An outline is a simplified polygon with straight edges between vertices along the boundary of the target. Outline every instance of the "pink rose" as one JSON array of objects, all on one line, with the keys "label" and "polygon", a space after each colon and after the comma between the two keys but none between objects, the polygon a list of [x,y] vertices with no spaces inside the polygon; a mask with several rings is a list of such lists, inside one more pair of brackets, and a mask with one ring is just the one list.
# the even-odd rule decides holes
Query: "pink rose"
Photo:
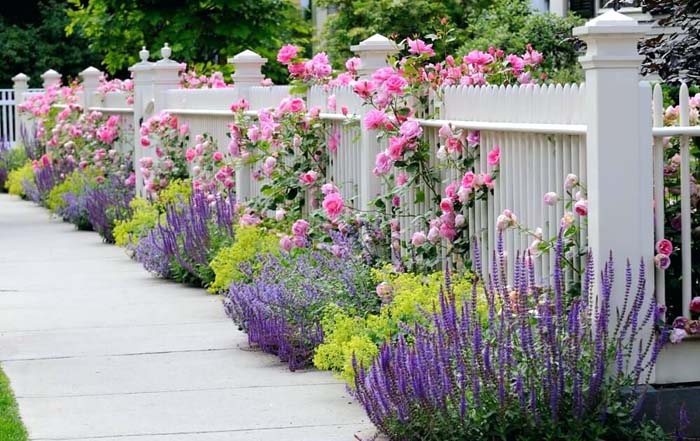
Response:
[{"label": "pink rose", "polygon": [[400,173],[396,178],[396,182],[398,186],[402,186],[406,184],[408,180],[408,178],[406,174],[404,173]]},{"label": "pink rose", "polygon": [[377,156],[375,162],[375,167],[373,171],[375,175],[384,175],[389,172],[393,164],[391,157],[385,152],[380,152]]},{"label": "pink rose", "polygon": [[549,206],[553,206],[554,205],[558,202],[559,198],[556,192],[549,192],[544,194],[544,203]]},{"label": "pink rose", "polygon": [[395,137],[397,136],[392,136],[389,140],[389,145],[386,151],[389,156],[392,160],[400,160],[403,154],[404,142],[403,138]]},{"label": "pink rose", "polygon": [[275,219],[278,221],[282,221],[284,218],[286,214],[286,210],[280,208],[275,211]]},{"label": "pink rose", "polygon": [[700,296],[696,296],[691,300],[689,308],[690,312],[696,314],[700,313]]},{"label": "pink rose", "polygon": [[361,59],[357,57],[352,57],[346,61],[345,66],[348,71],[352,73],[356,73],[357,71],[361,66]]},{"label": "pink rose", "polygon": [[500,156],[500,149],[497,145],[488,153],[487,157],[487,161],[490,166],[496,166],[499,164]]},{"label": "pink rose", "polygon": [[291,112],[296,113],[301,112],[305,110],[305,106],[304,101],[300,98],[293,98],[289,103],[289,108]]},{"label": "pink rose", "polygon": [[366,129],[370,130],[377,129],[384,126],[388,121],[388,117],[382,110],[373,110],[368,111],[365,116],[364,121],[364,125]]},{"label": "pink rose", "polygon": [[141,159],[140,157],[139,164],[144,168],[149,169],[153,166],[154,162],[153,158],[149,157],[142,157]]},{"label": "pink rose", "polygon": [[195,158],[196,154],[195,150],[191,148],[188,148],[186,151],[185,156],[187,161],[190,162]]},{"label": "pink rose", "polygon": [[408,83],[406,79],[398,75],[392,75],[384,81],[384,86],[387,91],[393,94],[399,95],[403,94],[403,90],[407,85]]},{"label": "pink rose", "polygon": [[658,269],[665,270],[670,266],[670,260],[669,256],[662,254],[658,254],[654,257],[654,261],[655,265]]},{"label": "pink rose", "polygon": [[566,190],[571,190],[577,185],[579,181],[577,176],[574,174],[568,174],[565,180],[565,181],[564,185]]},{"label": "pink rose", "polygon": [[279,245],[280,243],[280,248],[285,251],[288,252],[294,247],[294,244],[291,239],[287,234],[280,239]]},{"label": "pink rose", "polygon": [[327,183],[323,185],[322,184],[321,190],[322,194],[327,195],[332,193],[336,193],[339,191],[337,187],[332,183]]},{"label": "pink rose", "polygon": [[456,231],[453,225],[451,225],[447,223],[442,223],[439,228],[439,231],[440,235],[451,242],[455,239],[456,235]]},{"label": "pink rose", "polygon": [[314,183],[318,177],[318,173],[312,170],[305,173],[303,173],[300,177],[300,181],[305,184],[309,185]]},{"label": "pink rose", "polygon": [[282,46],[277,55],[277,61],[285,65],[290,63],[297,55],[299,50],[296,46],[289,44]]},{"label": "pink rose", "polygon": [[372,82],[365,80],[359,80],[353,84],[353,91],[359,96],[364,99],[366,99],[373,93],[377,86]]},{"label": "pink rose", "polygon": [[212,157],[215,162],[219,162],[223,160],[223,155],[221,152],[217,151],[213,153]]},{"label": "pink rose", "polygon": [[307,235],[310,225],[307,221],[303,219],[298,219],[300,220],[295,221],[292,227],[292,231],[294,235],[295,236],[300,237],[304,237]]},{"label": "pink rose", "polygon": [[331,135],[328,141],[328,149],[331,153],[335,153],[337,151],[340,140],[340,133],[338,130],[334,130]]},{"label": "pink rose", "polygon": [[414,40],[407,38],[406,40],[409,47],[409,53],[416,55],[427,54],[425,55],[431,56],[436,55],[432,47],[432,44],[427,44],[423,41],[419,39]]},{"label": "pink rose", "polygon": [[182,124],[179,128],[179,132],[181,136],[186,136],[189,131],[189,126],[186,124]]},{"label": "pink rose", "polygon": [[344,208],[344,202],[339,192],[333,192],[326,195],[324,199],[322,204],[328,218],[334,220],[341,214]]},{"label": "pink rose", "polygon": [[140,142],[143,147],[147,147],[150,146],[151,143],[149,138],[146,136],[142,136]]},{"label": "pink rose", "polygon": [[430,242],[435,243],[439,240],[440,232],[438,228],[434,226],[430,228],[428,233],[427,238]]},{"label": "pink rose", "polygon": [[403,123],[400,128],[399,132],[402,136],[406,138],[411,139],[419,137],[422,133],[422,129],[417,121],[413,120],[408,120]]},{"label": "pink rose", "polygon": [[443,213],[450,213],[454,211],[454,209],[453,202],[451,198],[444,198],[440,203],[440,208]]},{"label": "pink rose", "polygon": [[418,231],[413,234],[411,242],[413,246],[420,246],[424,244],[426,242],[427,238],[426,234],[422,231]]},{"label": "pink rose", "polygon": [[575,212],[580,216],[586,216],[588,213],[587,200],[583,199],[580,199],[575,203],[574,208]]},{"label": "pink rose", "polygon": [[474,187],[476,180],[476,175],[471,171],[467,171],[469,172],[466,172],[462,179],[462,187],[463,187],[467,189],[471,189]]},{"label": "pink rose", "polygon": [[439,137],[445,139],[449,138],[453,136],[453,132],[449,124],[446,123],[440,128],[438,133]]},{"label": "pink rose", "polygon": [[656,252],[668,256],[672,255],[673,249],[673,245],[671,241],[667,239],[662,239],[657,242],[656,247]]}]

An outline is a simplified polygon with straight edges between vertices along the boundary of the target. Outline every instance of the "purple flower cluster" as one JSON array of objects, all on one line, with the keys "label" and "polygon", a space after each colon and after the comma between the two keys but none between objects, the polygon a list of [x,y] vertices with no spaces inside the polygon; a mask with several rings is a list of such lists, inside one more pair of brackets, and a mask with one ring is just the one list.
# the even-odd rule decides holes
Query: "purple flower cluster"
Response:
[{"label": "purple flower cluster", "polygon": [[171,276],[170,265],[171,256],[166,255],[164,250],[162,237],[160,235],[160,229],[154,228],[144,237],[140,239],[135,248],[135,259],[143,265],[146,270],[160,277],[167,278]]},{"label": "purple flower cluster", "polygon": [[[665,334],[643,338],[641,330],[652,322],[656,306],[654,300],[645,298],[644,265],[640,266],[638,282],[633,288],[631,266],[627,264],[625,302],[614,330],[610,328],[612,312],[610,302],[614,274],[612,257],[605,264],[600,278],[601,295],[596,303],[589,303],[594,277],[592,262],[586,267],[581,298],[566,302],[561,264],[563,252],[560,239],[556,252],[557,269],[551,288],[543,289],[536,286],[534,267],[529,256],[518,256],[514,265],[512,284],[506,284],[506,260],[501,246],[494,257],[489,279],[478,287],[475,280],[471,298],[461,302],[456,301],[447,275],[438,311],[432,316],[432,327],[416,327],[411,343],[400,337],[397,343],[384,344],[377,360],[369,367],[356,365],[355,394],[373,423],[392,440],[452,439],[525,439],[542,433],[543,427],[552,434],[561,433],[561,439],[588,439],[593,426],[602,431],[596,439],[628,439],[621,434],[636,427],[631,421],[642,400],[634,394],[626,394],[653,365],[666,338]],[[484,289],[488,305],[488,319],[484,325],[476,311],[477,291]],[[475,250],[475,274],[481,274],[479,252]]]},{"label": "purple flower cluster", "polygon": [[[209,266],[210,260],[223,243],[232,239],[234,235],[235,205],[235,197],[231,194],[208,195],[203,192],[194,191],[186,203],[174,203],[166,206],[165,223],[159,223],[149,235],[137,245],[136,259],[143,263],[146,268],[162,276],[175,276],[183,281],[192,281],[205,285],[213,281],[213,274]],[[164,261],[175,265],[179,271],[165,271],[163,264],[155,264],[152,256],[163,255]]]},{"label": "purple flower cluster", "polygon": [[88,215],[86,193],[82,192],[78,194],[71,192],[67,192],[61,195],[61,197],[65,204],[58,209],[58,213],[64,220],[73,224],[80,230],[88,230],[92,228]]},{"label": "purple flower cluster", "polygon": [[276,354],[292,371],[309,365],[315,349],[323,340],[323,333],[319,318],[324,307],[331,303],[347,307],[366,304],[370,301],[376,302],[376,295],[369,291],[368,270],[366,266],[356,263],[349,259],[318,251],[313,251],[279,257],[271,255],[260,256],[263,262],[259,274],[254,276],[251,268],[242,268],[252,282],[234,282],[225,296],[224,304],[227,314],[248,333],[249,343],[268,353]]},{"label": "purple flower cluster", "polygon": [[94,231],[98,232],[104,239],[108,243],[114,243],[113,231],[116,221],[129,218],[131,214],[131,210],[129,205],[135,194],[133,188],[125,184],[123,180],[115,176],[101,184],[92,187],[88,187],[85,191],[79,198],[83,199],[87,213],[87,217]]}]

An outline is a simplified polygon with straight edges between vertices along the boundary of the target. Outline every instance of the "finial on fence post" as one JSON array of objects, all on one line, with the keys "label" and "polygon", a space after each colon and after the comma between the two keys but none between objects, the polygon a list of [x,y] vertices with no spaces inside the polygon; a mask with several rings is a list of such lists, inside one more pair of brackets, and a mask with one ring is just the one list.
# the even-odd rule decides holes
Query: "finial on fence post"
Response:
[{"label": "finial on fence post", "polygon": [[[647,269],[646,290],[653,288],[653,266],[654,242],[652,201],[653,197],[652,115],[651,90],[647,82],[640,83],[640,68],[643,57],[638,54],[637,45],[649,27],[640,25],[635,19],[611,10],[574,29],[573,33],[587,43],[587,52],[579,60],[585,72],[587,98],[585,109],[587,128],[586,134],[588,219],[588,244],[592,252],[597,271],[601,271],[611,251],[614,255],[615,283],[612,291],[610,310],[614,311],[624,304],[625,263],[628,258],[635,270],[641,258]],[[600,293],[599,279],[594,293]],[[650,327],[641,334],[652,332]]]},{"label": "finial on fence post", "polygon": [[50,69],[40,76],[43,80],[43,87],[46,88],[59,84],[60,84],[62,75],[53,69]]},{"label": "finial on fence post", "polygon": [[81,72],[79,74],[83,80],[83,104],[85,111],[95,103],[94,96],[99,86],[100,80],[103,74],[102,72],[94,67],[90,66]]},{"label": "finial on fence post", "polygon": [[400,48],[395,42],[379,34],[375,34],[359,43],[358,45],[351,46],[351,50],[359,56],[362,62],[358,72],[361,77],[368,77],[377,69],[388,66],[387,58],[399,52]]},{"label": "finial on fence post", "polygon": [[144,119],[151,115],[146,114],[146,109],[152,101],[154,97],[153,70],[155,63],[149,61],[150,54],[144,45],[138,54],[140,61],[128,68],[131,73],[134,86],[133,89],[134,98],[133,103],[133,118],[134,136],[132,157],[136,176],[136,188],[137,194],[141,193],[143,189],[143,178],[140,168],[139,161],[143,155],[143,150],[140,146],[140,126]]},{"label": "finial on fence post", "polygon": [[241,52],[233,57],[228,59],[228,63],[233,64],[234,68],[234,72],[232,76],[236,87],[246,87],[259,86],[264,78],[261,69],[266,64],[267,59],[250,50],[246,50]]},{"label": "finial on fence post", "polygon": [[21,133],[23,121],[22,121],[18,106],[24,102],[24,95],[28,90],[28,82],[30,77],[22,73],[20,73],[12,78],[13,82],[14,98],[14,134],[11,138],[16,143]]}]

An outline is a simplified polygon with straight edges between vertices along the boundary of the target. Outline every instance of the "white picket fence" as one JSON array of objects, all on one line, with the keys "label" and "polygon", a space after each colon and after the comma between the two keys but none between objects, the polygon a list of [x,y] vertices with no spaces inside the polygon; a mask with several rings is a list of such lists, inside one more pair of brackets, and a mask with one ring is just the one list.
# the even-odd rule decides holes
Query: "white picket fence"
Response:
[{"label": "white picket fence", "polygon": [[[0,142],[7,143],[13,145],[20,139],[20,133],[16,128],[15,117],[16,113],[15,90],[13,89],[0,89]],[[44,89],[28,89],[28,93],[37,93],[42,91]]]},{"label": "white picket fence", "polygon": [[[654,243],[663,236],[664,212],[652,209],[652,200],[663,201],[663,155],[661,137],[681,136],[683,215],[683,301],[686,306],[691,296],[690,257],[691,243],[688,136],[700,136],[700,127],[689,127],[687,87],[681,90],[682,115],[680,127],[662,127],[663,108],[659,85],[652,91],[648,83],[640,82],[637,43],[647,27],[611,10],[574,31],[588,43],[588,52],[580,59],[586,75],[586,85],[448,87],[443,90],[442,100],[434,103],[438,119],[421,119],[425,137],[438,151],[438,129],[447,122],[457,129],[480,130],[482,154],[474,172],[489,171],[485,153],[498,144],[502,152],[494,195],[468,211],[469,233],[479,240],[486,261],[496,246],[496,217],[506,208],[516,213],[520,222],[530,228],[542,227],[544,238],[556,235],[565,209],[561,204],[551,207],[543,204],[543,194],[552,191],[562,194],[566,174],[575,173],[586,186],[590,212],[585,222],[579,217],[581,250],[590,248],[599,266],[613,249],[617,276],[612,307],[619,307],[623,301],[625,257],[634,263],[642,259],[648,269],[653,268]],[[131,67],[134,83],[134,105],[127,105],[123,93],[108,93],[102,101],[96,99],[96,69],[83,71],[86,108],[123,115],[126,130],[133,130],[134,138],[123,147],[134,149],[135,162],[142,156],[138,131],[141,121],[161,111],[171,112],[189,125],[192,134],[207,133],[214,137],[223,151],[228,146],[229,105],[245,97],[251,104],[251,116],[259,109],[275,107],[290,93],[287,86],[261,87],[261,68],[267,60],[248,50],[233,58],[235,88],[191,90],[179,88],[179,64],[171,60],[169,47],[161,50],[162,60],[152,63],[146,50],[141,50],[141,62]],[[340,145],[329,166],[330,177],[340,188],[344,198],[356,208],[365,209],[381,190],[381,182],[372,172],[376,155],[383,147],[374,133],[365,130],[358,124],[346,124],[347,119],[359,120],[367,109],[349,87],[312,87],[306,95],[307,106],[321,106],[321,116],[332,130],[340,132]],[[695,340],[665,350],[655,372],[656,383],[699,381],[700,376],[693,367],[700,365],[700,345]],[[386,63],[387,56],[396,52],[396,45],[385,37],[375,36],[352,48],[364,62],[360,74],[366,76]],[[256,165],[237,170],[237,193],[241,200],[256,196],[262,184],[251,177]],[[511,255],[527,248],[531,239],[512,230],[506,234],[506,250]],[[658,301],[665,304],[662,271],[647,271],[647,291],[655,288]],[[547,255],[541,258],[537,278],[544,284],[549,282],[552,263]],[[409,212],[422,213],[431,208],[427,202],[417,205],[405,200]],[[401,224],[407,235],[417,227],[409,218]],[[444,184],[461,178],[448,170],[443,174]],[[328,95],[336,97],[336,110],[327,109]],[[21,98],[27,82],[16,83],[15,91]],[[347,107],[349,116],[340,115],[340,108]]]}]

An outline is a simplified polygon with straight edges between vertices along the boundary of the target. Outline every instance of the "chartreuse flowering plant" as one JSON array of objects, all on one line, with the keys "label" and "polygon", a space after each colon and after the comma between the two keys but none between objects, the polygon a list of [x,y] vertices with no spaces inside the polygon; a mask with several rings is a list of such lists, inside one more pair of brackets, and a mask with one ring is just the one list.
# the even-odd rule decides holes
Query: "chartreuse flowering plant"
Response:
[{"label": "chartreuse flowering plant", "polygon": [[[379,353],[379,348],[386,343],[397,343],[400,337],[409,341],[413,340],[413,331],[417,325],[430,327],[432,314],[440,312],[440,289],[444,280],[444,273],[438,272],[427,275],[395,272],[391,266],[380,269],[373,269],[372,274],[376,295],[381,301],[381,308],[373,311],[349,311],[335,304],[329,305],[324,311],[322,323],[324,334],[324,341],[316,350],[313,361],[317,368],[335,371],[343,379],[352,385],[354,381],[353,357],[362,365],[370,365]],[[458,302],[471,297],[472,289],[472,275],[452,277],[452,290]],[[477,308],[481,319],[486,319],[486,303],[483,293],[477,293]]]}]

